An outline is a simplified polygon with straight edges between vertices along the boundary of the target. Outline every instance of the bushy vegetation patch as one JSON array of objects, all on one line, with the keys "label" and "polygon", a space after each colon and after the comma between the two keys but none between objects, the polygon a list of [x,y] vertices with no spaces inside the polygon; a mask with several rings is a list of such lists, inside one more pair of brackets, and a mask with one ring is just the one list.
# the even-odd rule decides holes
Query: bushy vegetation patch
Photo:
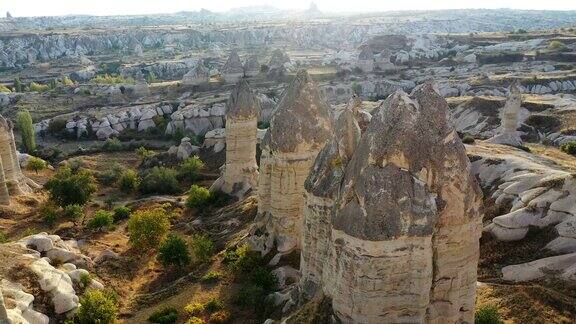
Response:
[{"label": "bushy vegetation patch", "polygon": [[59,206],[65,206],[74,204],[83,205],[90,200],[91,196],[97,189],[96,182],[91,172],[85,169],[82,169],[73,173],[69,167],[64,166],[59,168],[54,177],[45,184],[44,186],[49,192],[51,200]]},{"label": "bushy vegetation patch", "polygon": [[146,194],[176,194],[180,192],[180,188],[179,183],[177,179],[177,172],[169,168],[161,167],[154,167],[143,174],[141,182],[139,188],[140,192]]},{"label": "bushy vegetation patch", "polygon": [[130,236],[129,241],[134,247],[141,250],[157,248],[167,235],[170,227],[170,222],[166,210],[162,207],[158,207],[154,208],[144,209],[134,212],[130,217],[128,224],[128,231]]},{"label": "bushy vegetation patch", "polygon": [[158,249],[158,255],[157,257],[164,267],[174,266],[178,268],[181,268],[189,265],[191,261],[190,255],[186,241],[182,238],[176,235],[170,234],[160,245]]}]

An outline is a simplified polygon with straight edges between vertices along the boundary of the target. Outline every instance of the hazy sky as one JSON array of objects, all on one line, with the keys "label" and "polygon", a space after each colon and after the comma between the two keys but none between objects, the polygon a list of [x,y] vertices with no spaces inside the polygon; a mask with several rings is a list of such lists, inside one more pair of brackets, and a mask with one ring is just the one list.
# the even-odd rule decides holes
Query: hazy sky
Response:
[{"label": "hazy sky", "polygon": [[[165,13],[180,11],[193,11],[203,8],[214,11],[225,11],[236,7],[258,5],[270,5],[285,9],[303,9],[309,6],[310,0],[0,0],[0,13],[10,11],[13,16],[34,16],[79,14],[102,15]],[[361,12],[395,10],[440,9],[485,8],[543,9],[548,10],[576,10],[576,0],[549,0],[545,1],[527,0],[425,0],[316,0],[315,2],[321,11],[341,12],[348,11]]]}]

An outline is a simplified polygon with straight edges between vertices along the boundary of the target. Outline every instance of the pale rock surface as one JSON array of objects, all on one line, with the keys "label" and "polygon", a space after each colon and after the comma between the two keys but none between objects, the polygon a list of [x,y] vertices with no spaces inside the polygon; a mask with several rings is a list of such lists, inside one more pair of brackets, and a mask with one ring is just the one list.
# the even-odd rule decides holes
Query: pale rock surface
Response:
[{"label": "pale rock surface", "polygon": [[225,81],[229,83],[234,83],[238,82],[244,73],[244,68],[239,56],[236,50],[232,50],[225,64],[220,71]]},{"label": "pale rock surface", "polygon": [[193,68],[182,77],[182,84],[188,86],[195,86],[203,84],[208,83],[210,78],[210,72],[205,66],[203,61],[199,60]]},{"label": "pale rock surface", "polygon": [[276,243],[279,251],[284,254],[300,246],[303,208],[305,203],[304,196],[304,183],[318,153],[329,138],[332,130],[331,119],[329,115],[329,108],[314,82],[305,70],[300,70],[286,90],[270,122],[270,126],[262,142],[262,151],[258,189],[258,212],[266,228],[266,232],[270,238],[263,241]]},{"label": "pale rock surface", "polygon": [[221,178],[214,183],[210,190],[220,189],[226,193],[237,196],[239,198],[243,197],[249,190],[257,188],[258,180],[258,167],[256,159],[257,130],[258,116],[261,110],[260,106],[260,102],[251,89],[247,81],[243,79],[238,82],[227,103],[226,112],[226,126],[225,130],[226,150],[226,161]]},{"label": "pale rock surface", "polygon": [[504,107],[501,112],[501,124],[499,134],[487,140],[488,142],[492,143],[508,145],[517,147],[522,145],[522,141],[517,131],[519,124],[519,116],[522,100],[522,95],[517,84],[514,84],[511,88],[509,97]]},{"label": "pale rock surface", "polygon": [[348,124],[335,129],[349,135],[336,135],[319,155],[307,181],[307,201],[305,212],[302,259],[302,290],[309,299],[319,288],[331,298],[334,311],[341,321],[348,323],[376,323],[399,322],[442,323],[473,322],[477,266],[481,228],[481,192],[470,172],[470,165],[463,146],[446,115],[448,106],[445,101],[428,83],[417,88],[410,96],[400,91],[392,95],[373,113],[373,117],[364,134],[358,139],[359,128],[352,114],[340,116],[338,122]]}]

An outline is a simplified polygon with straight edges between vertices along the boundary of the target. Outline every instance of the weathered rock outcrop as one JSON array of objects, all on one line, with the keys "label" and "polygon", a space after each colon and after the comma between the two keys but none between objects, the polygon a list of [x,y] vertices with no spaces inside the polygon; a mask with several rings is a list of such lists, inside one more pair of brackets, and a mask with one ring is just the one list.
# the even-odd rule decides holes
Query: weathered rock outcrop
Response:
[{"label": "weathered rock outcrop", "polygon": [[446,116],[448,105],[429,83],[415,89],[410,96],[400,91],[393,94],[374,112],[372,120],[362,137],[358,139],[359,128],[351,112],[346,111],[340,116],[336,135],[318,156],[306,184],[307,196],[301,265],[302,275],[301,287],[305,296],[310,297],[321,287],[323,293],[331,297],[335,313],[343,322],[356,323],[410,322],[421,323],[446,323],[473,322],[477,266],[481,228],[480,202],[482,193],[470,172],[470,166],[464,147]]},{"label": "weathered rock outcrop", "polygon": [[13,127],[12,123],[7,121],[4,117],[0,116],[0,204],[8,205],[10,202],[10,196],[31,192],[33,188],[38,188],[39,186],[30,179],[24,176],[21,170],[13,134]]},{"label": "weathered rock outcrop", "polygon": [[270,122],[270,126],[263,141],[258,192],[259,205],[258,210],[265,222],[267,232],[281,253],[289,251],[300,246],[302,215],[304,204],[304,182],[313,164],[317,154],[329,138],[332,128],[328,106],[320,94],[316,85],[305,70],[301,70],[286,90]]},{"label": "weathered rock outcrop", "polygon": [[195,66],[187,73],[183,76],[182,81],[183,85],[191,86],[195,86],[203,84],[208,83],[210,78],[210,72],[204,65],[203,61],[199,60]]},{"label": "weathered rock outcrop", "polygon": [[240,198],[244,196],[249,190],[257,188],[258,178],[258,167],[256,159],[257,129],[258,116],[260,112],[260,102],[256,95],[252,92],[248,83],[245,79],[241,79],[233,90],[227,103],[225,136],[226,142],[226,161],[222,176],[212,185],[211,190],[219,189],[229,194],[232,194]]},{"label": "weathered rock outcrop", "polygon": [[235,83],[243,76],[244,72],[244,68],[239,56],[236,50],[232,50],[225,64],[220,71],[222,76],[226,82],[231,83]]},{"label": "weathered rock outcrop", "polygon": [[522,100],[522,95],[517,85],[516,84],[511,87],[510,95],[505,105],[501,111],[501,116],[500,118],[501,122],[499,134],[489,139],[488,142],[513,146],[521,146],[523,143],[517,131],[519,124],[519,116]]},{"label": "weathered rock outcrop", "polygon": [[255,76],[259,74],[260,72],[260,64],[256,55],[251,55],[247,60],[245,64],[244,65],[244,71],[246,76]]},{"label": "weathered rock outcrop", "polygon": [[[26,237],[13,243],[0,244],[0,261],[2,265],[0,269],[0,294],[4,299],[4,310],[0,302],[0,319],[3,319],[5,310],[8,320],[3,323],[24,324],[49,323],[47,316],[35,310],[33,303],[36,297],[26,290],[19,280],[28,280],[27,286],[36,281],[33,285],[38,286],[42,294],[46,294],[49,298],[45,300],[51,304],[43,306],[53,307],[55,314],[63,314],[75,311],[79,305],[79,298],[76,294],[74,287],[80,284],[83,276],[90,275],[86,269],[91,264],[91,260],[79,252],[75,241],[63,241],[59,236],[42,233]],[[90,283],[90,288],[102,289],[104,285],[93,279]],[[17,276],[16,272],[33,274],[33,277]]]}]

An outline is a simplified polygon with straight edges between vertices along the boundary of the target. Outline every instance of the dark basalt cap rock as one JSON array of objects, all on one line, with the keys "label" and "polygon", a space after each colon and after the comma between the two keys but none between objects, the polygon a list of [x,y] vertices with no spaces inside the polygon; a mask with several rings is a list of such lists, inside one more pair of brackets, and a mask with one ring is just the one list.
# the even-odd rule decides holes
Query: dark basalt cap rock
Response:
[{"label": "dark basalt cap rock", "polygon": [[300,70],[294,79],[285,91],[283,96],[276,110],[271,119],[269,129],[263,141],[263,147],[267,147],[272,151],[291,152],[295,152],[301,147],[316,149],[323,147],[330,136],[332,128],[328,105],[322,97],[315,83],[305,70]]},{"label": "dark basalt cap rock", "polygon": [[236,85],[231,94],[227,103],[227,116],[234,119],[237,118],[245,118],[258,116],[261,110],[260,101],[251,89],[246,79],[242,78]]},{"label": "dark basalt cap rock", "polygon": [[416,88],[410,96],[402,91],[398,91],[388,97],[376,111],[351,160],[346,167],[344,177],[332,219],[332,226],[352,236],[365,240],[375,241],[392,239],[403,236],[424,236],[431,235],[438,221],[439,212],[450,197],[442,197],[442,188],[447,185],[460,186],[475,184],[475,188],[460,188],[463,192],[479,190],[475,181],[463,181],[461,177],[471,177],[468,168],[468,161],[464,147],[447,118],[447,103],[433,88],[431,84],[425,84]]}]

